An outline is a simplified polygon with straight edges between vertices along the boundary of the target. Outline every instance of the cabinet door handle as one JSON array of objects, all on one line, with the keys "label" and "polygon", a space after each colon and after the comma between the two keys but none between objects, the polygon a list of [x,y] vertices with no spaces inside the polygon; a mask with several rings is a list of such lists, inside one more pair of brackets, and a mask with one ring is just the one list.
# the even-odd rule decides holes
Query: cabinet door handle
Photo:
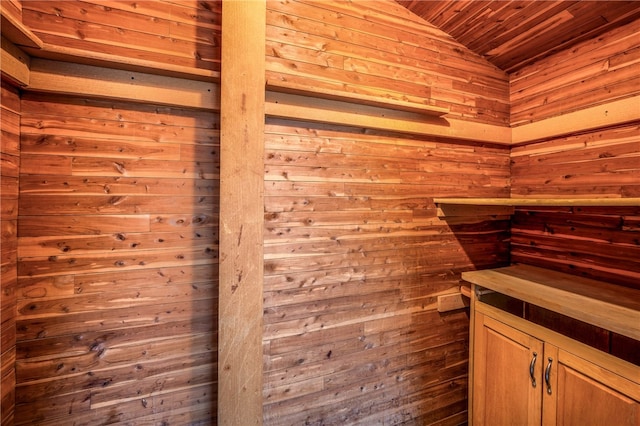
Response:
[{"label": "cabinet door handle", "polygon": [[550,376],[553,359],[550,356],[548,359],[548,364],[545,370],[545,372],[544,376],[547,387],[547,392],[550,396],[552,394],[552,390],[550,380]]},{"label": "cabinet door handle", "polygon": [[532,387],[536,388],[536,381],[534,371],[535,365],[537,358],[537,353],[533,351],[533,357],[530,364],[529,369],[530,376],[532,385]]}]

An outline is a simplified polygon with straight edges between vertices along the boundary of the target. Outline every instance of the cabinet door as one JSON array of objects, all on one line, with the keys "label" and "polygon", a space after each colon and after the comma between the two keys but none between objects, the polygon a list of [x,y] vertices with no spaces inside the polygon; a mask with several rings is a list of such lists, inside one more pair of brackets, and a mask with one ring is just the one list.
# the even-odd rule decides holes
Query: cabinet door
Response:
[{"label": "cabinet door", "polygon": [[472,396],[472,420],[474,425],[540,425],[542,416],[542,377],[543,343],[527,334],[519,331],[481,313],[475,312]]},{"label": "cabinet door", "polygon": [[556,401],[556,410],[555,421],[551,422],[560,425],[596,425],[636,426],[640,425],[640,385],[626,378],[613,373],[606,369],[599,367],[596,362],[591,362],[560,349],[557,370],[557,382],[554,390]]}]

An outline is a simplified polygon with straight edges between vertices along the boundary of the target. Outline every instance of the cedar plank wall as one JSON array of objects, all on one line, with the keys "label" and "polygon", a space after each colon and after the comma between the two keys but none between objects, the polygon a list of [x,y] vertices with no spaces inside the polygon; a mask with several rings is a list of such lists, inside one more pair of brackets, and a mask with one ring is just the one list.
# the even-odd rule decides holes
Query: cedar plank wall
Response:
[{"label": "cedar plank wall", "polygon": [[18,284],[16,424],[97,424],[129,421],[183,423],[209,420],[215,416],[217,329],[216,325],[217,281],[218,138],[216,117],[213,113],[27,93],[22,100],[21,152]]},{"label": "cedar plank wall", "polygon": [[267,84],[283,89],[292,88],[312,92],[341,91],[345,97],[351,94],[376,96],[382,99],[398,100],[419,105],[427,104],[450,109],[448,116],[486,123],[507,126],[509,121],[508,90],[506,74],[471,52],[450,37],[394,2],[386,1],[283,1],[267,1]]},{"label": "cedar plank wall", "polygon": [[[484,217],[455,225],[437,219],[432,197],[474,194],[488,196],[508,196],[508,149],[461,141],[374,132],[370,130],[272,119],[267,121],[265,149],[265,207],[264,384],[265,424],[281,425],[302,424],[455,424],[466,422],[468,318],[464,310],[439,315],[435,308],[437,294],[456,290],[461,270],[507,264],[508,217],[494,223]],[[507,110],[484,108],[494,102],[506,106],[507,77],[392,2],[327,2],[286,1],[267,3],[267,77],[271,84],[291,85],[312,92],[321,86],[364,94],[387,93],[391,96],[450,107],[453,115],[476,121],[505,124]]]},{"label": "cedar plank wall", "polygon": [[70,1],[30,0],[23,5],[23,22],[47,45],[48,57],[60,54],[74,55],[73,61],[83,62],[83,57],[103,60],[118,68],[131,64],[147,67],[186,73],[192,76],[208,76],[220,70],[220,32],[221,12],[220,1],[198,1],[194,0],[174,1],[159,0],[134,2],[111,0],[89,1]]},{"label": "cedar plank wall", "polygon": [[[21,128],[22,162],[20,187],[17,350],[16,424],[215,424],[217,409],[217,325],[219,173],[219,117],[211,111],[31,93],[22,98],[24,117]],[[31,2],[24,3],[24,22],[54,50],[71,48],[79,55],[107,52],[114,63],[143,60],[152,67],[178,66],[197,73],[219,69],[219,4],[215,2],[108,2]]]},{"label": "cedar plank wall", "polygon": [[[507,263],[508,222],[479,219],[452,225],[436,219],[432,196],[462,196],[472,191],[485,196],[508,195],[508,149],[469,142],[376,133],[368,130],[269,120],[266,137],[265,424],[369,422],[458,423],[466,420],[466,400],[468,319],[463,311],[439,315],[435,310],[435,295],[456,289],[460,270],[496,266]],[[272,2],[268,14],[268,77],[272,86],[304,88],[311,92],[326,88],[427,103],[450,108],[453,117],[499,125],[508,124],[508,77],[436,30],[413,17],[395,3]],[[52,416],[66,416],[73,400],[71,419],[82,423],[99,421],[101,416],[81,411],[91,402],[100,413],[115,414],[114,421],[142,415],[160,401],[136,395],[116,406],[108,404],[124,397],[122,381],[141,376],[143,384],[156,384],[144,371],[129,372],[131,355],[125,349],[135,350],[140,327],[123,328],[113,322],[119,313],[134,315],[141,311],[117,308],[96,311],[111,332],[104,334],[100,322],[78,323],[78,331],[64,318],[92,316],[76,309],[92,307],[114,295],[90,279],[95,272],[73,275],[73,280],[102,293],[94,299],[87,295],[51,296],[52,304],[33,304],[38,309],[53,310],[59,297],[78,303],[58,306],[71,311],[34,318],[26,298],[21,303],[25,326],[47,326],[48,333],[21,347],[24,382],[18,402],[25,417],[52,404],[25,401],[30,392],[53,392]],[[159,22],[182,14],[166,14],[160,2],[138,2],[138,12],[157,17],[151,22],[133,12],[129,2],[82,2],[82,11],[72,10],[67,2],[29,2],[24,20],[45,43],[80,54],[147,61],[153,66],[165,65],[216,70],[216,61],[202,49],[178,48],[145,33]],[[103,159],[90,157],[91,145],[78,152],[58,143],[59,152],[29,153],[28,158],[56,156],[68,161],[34,163],[23,173],[57,173],[58,192],[31,192],[26,199],[51,200],[48,219],[58,230],[76,217],[99,216],[100,203],[87,204],[87,198],[64,192],[74,166],[87,190],[101,191],[132,159],[121,153]],[[65,253],[25,260],[24,288],[43,284],[54,291],[73,291],[75,283],[65,283],[65,274],[55,276],[60,260],[79,259],[73,268],[82,268],[86,259],[110,259],[112,271],[96,273],[121,287],[154,265],[117,266],[121,254],[138,261],[142,246],[117,249],[107,257],[103,248],[128,244],[112,240],[118,227],[104,236],[25,236],[25,249],[44,240],[48,251],[64,249],[56,241],[88,242],[77,256]],[[155,114],[138,105],[96,103],[77,98],[67,99],[33,96],[25,100],[31,123],[25,130],[25,139],[58,127],[64,142],[81,125],[89,125],[87,111],[105,111],[107,121],[130,109],[142,113],[141,123]],[[144,211],[130,211],[139,195],[91,195],[92,200],[114,201],[109,207],[139,220]],[[121,362],[106,375],[96,374],[93,381],[84,382],[98,355],[108,358],[110,350]],[[68,118],[45,116],[63,105],[85,112]],[[126,129],[119,133],[109,126],[94,133],[103,139],[131,136]],[[194,404],[187,389],[183,401],[177,393],[163,404]],[[198,10],[198,23],[211,32],[212,28],[205,10]],[[116,338],[118,351],[95,338],[102,335]],[[160,162],[150,169],[142,164],[146,178],[155,179]],[[105,13],[116,18],[119,28],[100,23]],[[93,387],[69,393],[78,380]],[[45,370],[50,377],[35,383],[33,375]],[[53,128],[38,128],[52,119],[60,122]],[[95,401],[74,398],[95,392]],[[180,254],[182,246],[178,246],[161,254]],[[43,279],[28,278],[29,271],[36,271]],[[163,413],[139,420],[158,421]],[[207,32],[200,31],[194,41],[199,43]],[[32,351],[48,351],[35,359]],[[81,335],[92,344],[73,339]],[[77,364],[59,361],[66,356]],[[153,365],[164,369],[163,359]],[[51,348],[36,343],[54,342]],[[215,316],[207,326],[215,328]]]},{"label": "cedar plank wall", "polygon": [[[611,281],[640,289],[640,207],[613,208],[576,207],[559,208],[519,209],[514,216],[512,228],[512,260]],[[640,94],[640,37],[640,20],[538,62],[512,75],[512,119],[515,126],[530,121],[536,121],[563,113],[626,97]],[[640,197],[640,120],[613,128],[598,129],[513,148],[511,191],[513,196],[538,197]]]},{"label": "cedar plank wall", "polygon": [[[20,121],[20,102],[18,90],[3,76],[1,83],[0,102],[1,100],[0,123],[1,134],[0,145],[0,249],[1,253],[0,268],[0,424],[9,425],[13,424],[15,411],[15,386],[16,380],[15,367],[16,345],[16,297],[17,275],[17,233],[20,149],[19,135]],[[3,1],[4,11],[19,21],[22,13],[21,4],[18,0]]]},{"label": "cedar plank wall", "polygon": [[15,397],[16,315],[17,257],[17,233],[20,149],[19,135],[20,127],[20,101],[18,91],[3,79],[1,91],[1,106],[0,117],[1,121],[0,178],[0,228],[1,232],[0,299],[0,424],[11,425],[14,417]]}]

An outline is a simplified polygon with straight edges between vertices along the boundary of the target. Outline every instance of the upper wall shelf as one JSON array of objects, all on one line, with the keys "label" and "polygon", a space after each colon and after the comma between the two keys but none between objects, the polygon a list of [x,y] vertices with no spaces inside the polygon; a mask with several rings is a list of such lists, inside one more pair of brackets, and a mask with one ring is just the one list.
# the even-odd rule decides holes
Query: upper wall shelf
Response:
[{"label": "upper wall shelf", "polygon": [[433,198],[438,208],[438,217],[445,217],[468,216],[492,215],[512,215],[516,206],[630,206],[640,206],[640,198]]}]

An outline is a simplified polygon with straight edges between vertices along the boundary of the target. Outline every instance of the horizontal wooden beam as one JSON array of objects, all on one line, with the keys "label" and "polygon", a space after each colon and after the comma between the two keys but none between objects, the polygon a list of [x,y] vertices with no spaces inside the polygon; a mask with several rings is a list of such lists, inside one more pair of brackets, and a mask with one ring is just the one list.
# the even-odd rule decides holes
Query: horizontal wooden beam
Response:
[{"label": "horizontal wooden beam", "polygon": [[3,36],[1,39],[1,54],[0,61],[2,74],[20,86],[28,86],[30,79],[30,57],[16,46],[10,41]]},{"label": "horizontal wooden beam", "polygon": [[175,106],[190,107],[218,111],[220,110],[220,85],[216,83],[199,81],[151,74],[54,61],[34,57],[31,62],[31,69],[28,90],[134,101]]},{"label": "horizontal wooden beam", "polygon": [[435,117],[429,114],[368,105],[356,104],[350,102],[269,91],[266,98],[265,112],[267,116],[274,117],[344,125],[422,135],[437,136],[500,144],[510,144],[511,138],[511,128],[448,118]]},{"label": "horizontal wooden beam", "polygon": [[517,145],[566,135],[579,132],[618,125],[634,121],[640,120],[640,96],[635,96],[587,108],[528,124],[512,127],[512,144]]}]

